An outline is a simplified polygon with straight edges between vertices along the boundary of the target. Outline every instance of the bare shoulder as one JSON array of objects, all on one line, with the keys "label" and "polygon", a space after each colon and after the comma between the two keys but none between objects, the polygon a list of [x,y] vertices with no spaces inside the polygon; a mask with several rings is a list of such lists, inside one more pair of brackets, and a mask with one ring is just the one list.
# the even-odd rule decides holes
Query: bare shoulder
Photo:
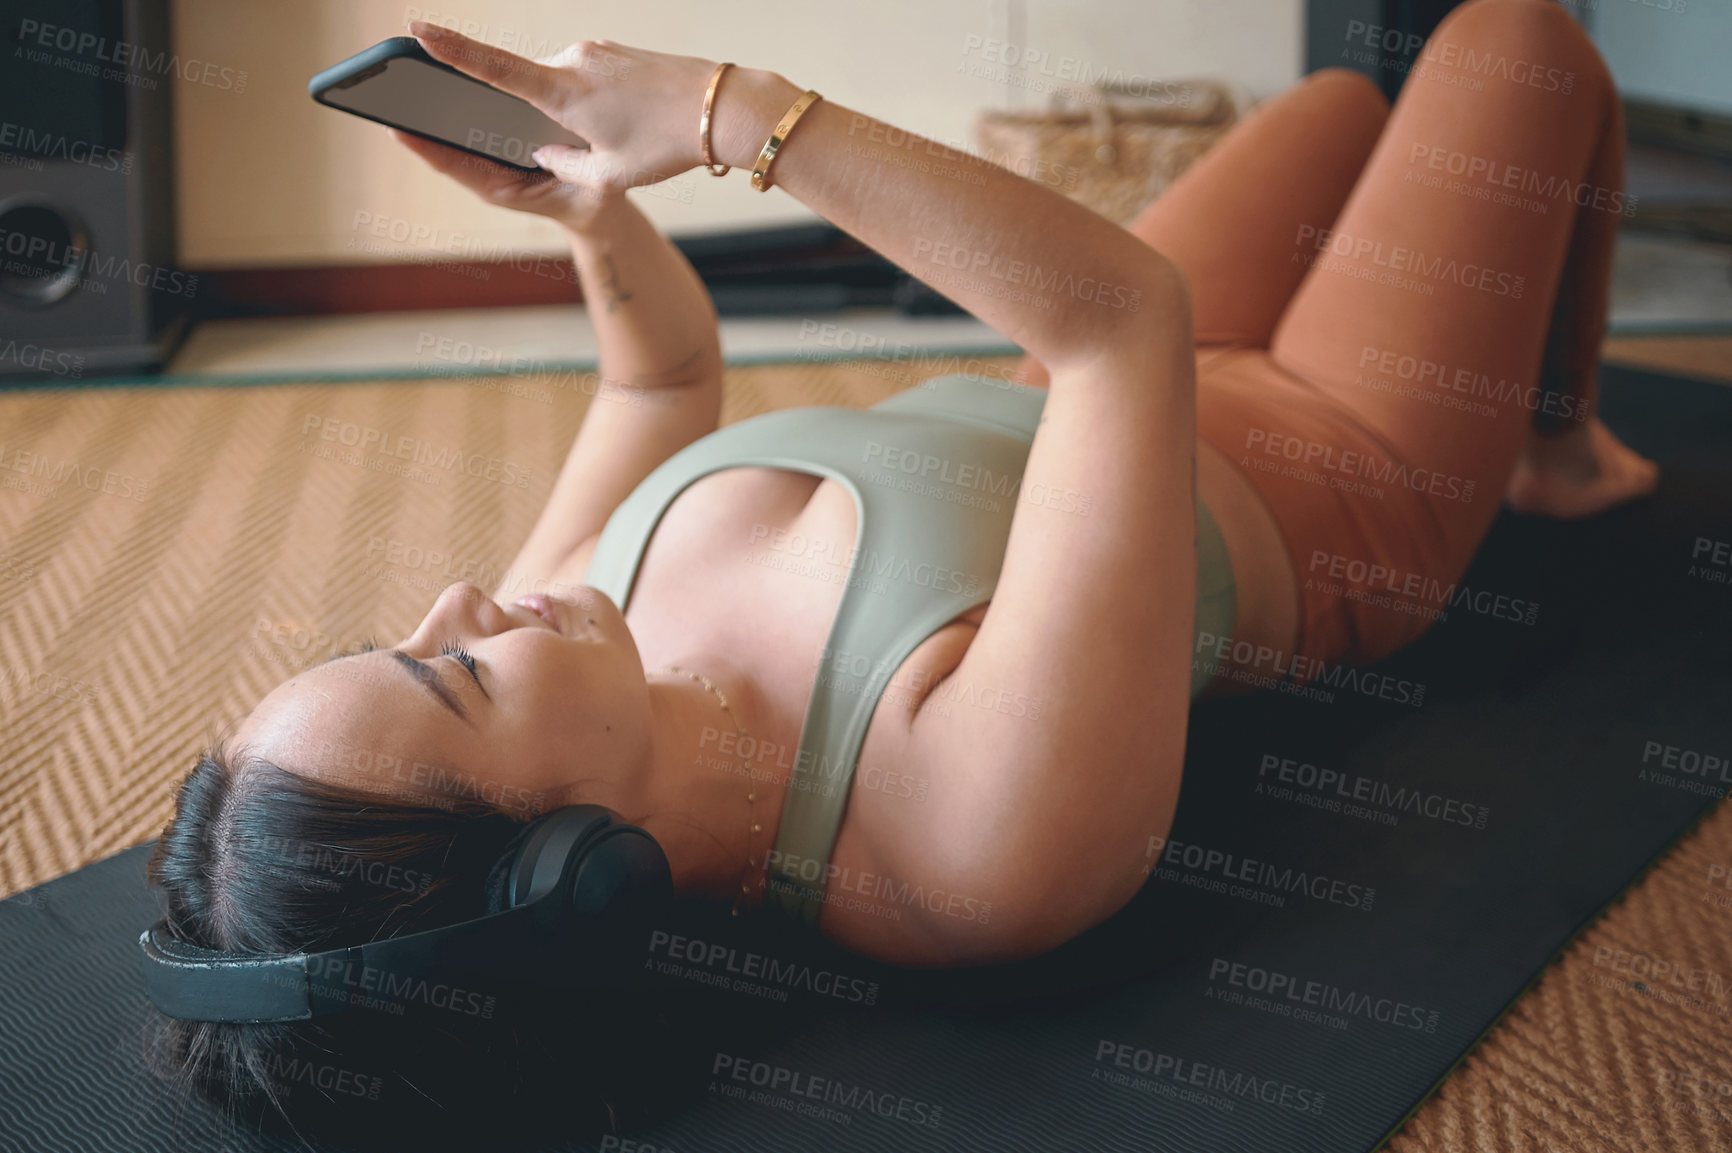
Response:
[{"label": "bare shoulder", "polygon": [[[1089,512],[1019,501],[993,602],[952,667],[931,686],[895,752],[928,781],[923,800],[870,823],[871,840],[839,845],[835,864],[856,871],[833,876],[878,903],[832,915],[827,930],[852,948],[902,950],[905,963],[969,963],[1014,959],[1054,948],[1119,910],[1142,887],[1148,838],[1167,834],[1177,802],[1188,721],[1196,556],[1194,542],[1195,368],[1187,317],[1180,311],[1131,342],[1054,370],[1052,390],[1023,475],[1023,486],[1088,495]],[[886,893],[909,912],[874,929]]]},{"label": "bare shoulder", "polygon": [[[1040,723],[1052,700],[1029,686],[980,678],[961,666],[991,606],[981,606],[933,633],[899,668],[882,698],[857,764],[846,814],[832,856],[820,929],[843,947],[889,964],[947,966],[1012,960],[1042,953],[1088,927],[1060,891],[1062,872],[1047,857],[1062,846],[1031,841],[1012,846],[1002,838],[1020,836],[997,808],[1005,801],[986,786],[985,776],[1063,772],[1063,765],[1027,731]],[[997,739],[977,741],[977,722],[986,718]],[[981,834],[1001,839],[995,852],[981,851]],[[965,754],[959,752],[960,741],[976,741]]]}]

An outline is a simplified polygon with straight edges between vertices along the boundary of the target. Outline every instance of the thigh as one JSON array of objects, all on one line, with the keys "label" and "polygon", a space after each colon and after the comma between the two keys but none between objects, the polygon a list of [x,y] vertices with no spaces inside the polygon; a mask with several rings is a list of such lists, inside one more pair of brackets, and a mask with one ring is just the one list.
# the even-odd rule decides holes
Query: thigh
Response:
[{"label": "thigh", "polygon": [[[1194,342],[1198,345],[1267,347],[1279,318],[1305,274],[1305,267],[1292,259],[1292,237],[1298,229],[1326,230],[1342,208],[1388,117],[1388,105],[1374,84],[1362,75],[1341,69],[1324,69],[1260,107],[1201,158],[1127,227],[1130,233],[1175,263],[1185,274],[1190,290]],[[1014,372],[1017,382],[1040,388],[1047,383],[1046,371],[1033,357],[1024,357]]]},{"label": "thigh", "polygon": [[1293,234],[1302,225],[1327,230],[1344,204],[1384,125],[1389,107],[1375,85],[1358,73],[1327,68],[1258,108],[1194,165],[1128,227],[1132,233],[1180,266],[1190,283],[1197,343],[1266,345],[1280,315],[1306,271],[1291,260]]},{"label": "thigh", "polygon": [[1217,651],[1220,690],[1267,687],[1282,680],[1330,682],[1335,666],[1370,664],[1404,646],[1423,632],[1430,621],[1408,610],[1424,603],[1393,603],[1387,589],[1411,587],[1443,547],[1443,539],[1428,504],[1434,496],[1388,479],[1401,467],[1390,449],[1350,408],[1277,363],[1266,349],[1217,350],[1198,367],[1198,436],[1233,464],[1266,509],[1276,533],[1246,536],[1251,546],[1233,551],[1234,577],[1244,597],[1259,589],[1267,599],[1264,630],[1235,630],[1231,655]]},{"label": "thigh", "polygon": [[[1355,414],[1403,471],[1400,478],[1427,491],[1417,528],[1434,531],[1439,546],[1424,557],[1426,576],[1450,581],[1466,566],[1501,502],[1501,493],[1532,425],[1528,397],[1539,381],[1549,325],[1578,212],[1574,190],[1590,176],[1616,125],[1616,90],[1589,39],[1561,7],[1541,0],[1473,0],[1446,19],[1420,54],[1375,153],[1331,232],[1299,231],[1288,239],[1292,260],[1308,266],[1306,278],[1280,321],[1270,348],[1276,363]],[[1384,531],[1408,532],[1412,526],[1391,522]]]}]

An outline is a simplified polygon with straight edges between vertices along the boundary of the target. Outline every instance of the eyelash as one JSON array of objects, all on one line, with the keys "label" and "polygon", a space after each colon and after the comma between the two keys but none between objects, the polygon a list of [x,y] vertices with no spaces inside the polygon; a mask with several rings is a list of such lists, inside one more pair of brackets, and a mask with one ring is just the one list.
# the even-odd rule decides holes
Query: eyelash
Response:
[{"label": "eyelash", "polygon": [[351,645],[333,656],[332,660],[360,655],[377,651],[378,647],[375,639],[370,636],[365,639]]},{"label": "eyelash", "polygon": [[471,676],[479,685],[479,681],[476,663],[466,649],[454,641],[448,640],[441,643],[440,654],[451,656],[464,666]]}]

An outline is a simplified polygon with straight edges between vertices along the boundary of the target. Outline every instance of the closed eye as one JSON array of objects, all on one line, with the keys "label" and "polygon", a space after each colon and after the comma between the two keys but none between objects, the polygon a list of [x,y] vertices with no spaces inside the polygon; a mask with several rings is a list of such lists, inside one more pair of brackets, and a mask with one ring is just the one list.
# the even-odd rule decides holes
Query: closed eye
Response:
[{"label": "closed eye", "polygon": [[376,651],[378,647],[374,638],[370,636],[362,641],[326,659],[327,663],[333,661]]},{"label": "closed eye", "polygon": [[469,652],[459,642],[448,640],[441,644],[440,653],[445,656],[450,656],[465,668],[478,688],[486,695],[486,691],[479,676],[477,664]]}]

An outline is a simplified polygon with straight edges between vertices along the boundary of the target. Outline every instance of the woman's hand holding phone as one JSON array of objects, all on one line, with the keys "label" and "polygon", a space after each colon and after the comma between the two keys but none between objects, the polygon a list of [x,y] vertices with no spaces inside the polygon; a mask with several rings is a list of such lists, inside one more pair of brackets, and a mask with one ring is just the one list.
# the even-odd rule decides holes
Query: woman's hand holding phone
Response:
[{"label": "woman's hand holding phone", "polygon": [[[394,135],[436,168],[494,204],[554,218],[578,231],[586,227],[628,188],[658,183],[699,166],[703,160],[697,131],[703,98],[716,62],[634,48],[605,41],[581,41],[544,60],[529,60],[433,24],[417,21],[408,28],[432,58],[525,101],[591,144],[587,150],[552,144],[538,149],[534,158],[551,175],[529,174],[398,131]],[[724,95],[734,71],[722,81]]]},{"label": "woman's hand holding phone", "polygon": [[625,196],[623,190],[563,182],[550,172],[526,172],[435,141],[392,128],[390,134],[434,169],[467,188],[486,201],[501,207],[547,217],[576,232],[583,233],[605,218],[606,210]]}]

